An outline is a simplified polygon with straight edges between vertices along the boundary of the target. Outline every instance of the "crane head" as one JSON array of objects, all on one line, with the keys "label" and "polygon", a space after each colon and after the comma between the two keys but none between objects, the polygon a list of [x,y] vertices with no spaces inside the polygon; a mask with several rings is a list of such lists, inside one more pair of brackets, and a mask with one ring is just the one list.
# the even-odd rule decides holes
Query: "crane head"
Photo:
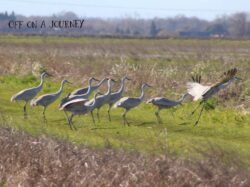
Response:
[{"label": "crane head", "polygon": [[108,79],[113,82],[117,82],[117,81],[111,78]]},{"label": "crane head", "polygon": [[42,78],[47,77],[52,77],[52,75],[45,71],[45,73],[44,71],[41,75]]},{"label": "crane head", "polygon": [[234,77],[234,80],[238,80],[242,81],[243,79],[238,77]]},{"label": "crane head", "polygon": [[72,84],[72,83],[65,79],[62,81],[62,84],[69,83],[67,84]]},{"label": "crane head", "polygon": [[145,86],[143,87],[147,87],[152,88],[152,86],[147,83],[142,84]]},{"label": "crane head", "polygon": [[101,81],[97,79],[93,77],[92,77],[88,80],[91,81],[93,80],[98,82]]},{"label": "crane head", "polygon": [[126,76],[125,75],[124,80],[132,80],[132,79]]},{"label": "crane head", "polygon": [[96,92],[94,96],[94,98],[95,98],[100,95],[104,95],[100,92]]},{"label": "crane head", "polygon": [[92,77],[88,79],[90,80],[88,81],[89,85],[91,85],[93,80],[97,82],[101,81],[93,77]]}]

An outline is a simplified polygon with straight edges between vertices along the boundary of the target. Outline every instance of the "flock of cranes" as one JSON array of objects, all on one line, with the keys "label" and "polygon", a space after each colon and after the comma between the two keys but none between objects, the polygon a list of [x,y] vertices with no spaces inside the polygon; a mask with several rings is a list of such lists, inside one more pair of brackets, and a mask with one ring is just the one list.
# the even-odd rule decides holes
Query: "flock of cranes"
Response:
[{"label": "flock of cranes", "polygon": [[[99,114],[101,107],[107,104],[109,106],[108,111],[109,120],[111,121],[111,117],[110,112],[112,107],[115,108],[119,107],[124,108],[124,112],[122,115],[124,125],[129,125],[126,116],[127,112],[139,105],[144,99],[144,91],[146,87],[152,88],[149,84],[145,83],[141,85],[141,95],[138,97],[123,97],[123,94],[125,86],[125,81],[132,80],[125,75],[121,80],[121,84],[119,90],[116,92],[112,92],[112,82],[118,82],[110,78],[105,78],[100,81],[98,79],[91,77],[88,82],[88,87],[78,89],[70,93],[60,101],[59,110],[64,111],[69,125],[71,129],[75,128],[73,124],[73,117],[76,115],[83,115],[91,112],[93,123],[95,123],[93,112],[96,108],[98,121],[100,121]],[[226,87],[235,80],[241,80],[240,78],[236,77],[237,69],[233,68],[223,74],[223,78],[217,83],[211,86],[206,86],[201,84],[201,77],[199,76],[192,77],[193,82],[187,82],[187,92],[180,99],[176,101],[161,97],[156,97],[146,101],[156,106],[157,110],[155,113],[158,122],[161,123],[162,121],[160,117],[160,110],[177,106],[182,104],[187,97],[192,97],[194,101],[201,100],[199,104],[191,114],[193,115],[198,108],[202,105],[198,119],[195,123],[196,126],[198,124],[202,113],[204,109],[204,105],[207,101],[207,100],[218,92]],[[46,94],[39,97],[35,98],[42,88],[46,77],[51,76],[49,73],[45,72],[41,74],[41,83],[36,87],[23,90],[11,97],[12,102],[21,100],[25,102],[23,109],[25,118],[27,115],[26,107],[29,101],[31,106],[43,106],[43,117],[46,122],[46,117],[45,112],[48,106],[58,99],[63,91],[64,85],[67,83],[71,84],[68,80],[63,80],[59,89],[56,93]],[[99,92],[94,93],[94,98],[89,100],[91,93],[99,88],[103,84],[107,82],[108,87],[107,91],[104,95]],[[99,82],[95,85],[93,85],[93,81]],[[72,113],[69,118],[68,113]]]}]

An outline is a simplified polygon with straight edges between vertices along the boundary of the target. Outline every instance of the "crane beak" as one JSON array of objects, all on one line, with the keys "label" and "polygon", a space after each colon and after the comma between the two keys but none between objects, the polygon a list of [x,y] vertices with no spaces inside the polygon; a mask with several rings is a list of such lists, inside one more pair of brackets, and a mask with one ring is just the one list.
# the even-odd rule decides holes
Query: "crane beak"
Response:
[{"label": "crane beak", "polygon": [[237,80],[243,81],[243,79],[238,77],[235,77],[236,81]]},{"label": "crane beak", "polygon": [[46,72],[46,75],[49,77],[53,77],[53,75]]},{"label": "crane beak", "polygon": [[148,84],[146,84],[147,87],[152,88],[154,87]]},{"label": "crane beak", "polygon": [[133,79],[126,77],[126,79],[130,81],[131,80]]},{"label": "crane beak", "polygon": [[117,81],[113,79],[110,79],[111,81],[116,83]]},{"label": "crane beak", "polygon": [[103,95],[104,95],[104,94],[100,92],[96,92],[95,96],[96,94],[96,96]]},{"label": "crane beak", "polygon": [[99,82],[100,80],[97,79],[93,77],[92,79]]},{"label": "crane beak", "polygon": [[95,93],[99,95],[105,95],[103,93],[99,92]]},{"label": "crane beak", "polygon": [[69,84],[74,84],[68,81],[66,82]]}]

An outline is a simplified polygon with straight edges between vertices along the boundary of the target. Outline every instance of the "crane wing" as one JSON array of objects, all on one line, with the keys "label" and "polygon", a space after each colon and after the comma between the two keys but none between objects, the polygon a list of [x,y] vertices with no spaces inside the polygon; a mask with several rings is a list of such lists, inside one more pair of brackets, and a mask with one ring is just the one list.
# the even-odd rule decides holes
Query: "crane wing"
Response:
[{"label": "crane wing", "polygon": [[178,104],[180,104],[175,101],[171,100],[170,100],[166,98],[162,97],[157,97],[155,98],[154,98],[152,103],[157,105],[164,106],[170,106],[168,107],[174,106]]},{"label": "crane wing", "polygon": [[79,105],[83,107],[84,105],[88,100],[89,99],[74,99],[76,100],[72,100],[62,105],[59,110],[62,110],[66,107],[70,105],[74,104],[74,106],[75,106]]},{"label": "crane wing", "polygon": [[195,101],[202,98],[202,96],[205,92],[211,88],[210,86],[205,86],[200,84],[196,82],[188,82],[187,85],[187,90],[188,94],[189,94],[193,97],[193,101]]},{"label": "crane wing", "polygon": [[75,90],[70,93],[70,95],[79,95],[87,93],[88,89],[88,87],[83,87],[85,88],[80,88]]},{"label": "crane wing", "polygon": [[128,97],[124,97],[120,99],[114,104],[113,108],[117,108],[117,107],[121,106],[121,104],[125,102],[125,101],[129,99]]},{"label": "crane wing", "polygon": [[223,79],[219,82],[222,83],[226,82],[231,79],[236,75],[237,71],[237,69],[235,68],[233,68],[229,70],[228,71],[223,73],[222,78]]},{"label": "crane wing", "polygon": [[233,68],[231,69],[226,72],[223,72],[225,73],[221,76],[223,77],[221,81],[217,83],[212,86],[211,85],[211,89],[207,90],[208,91],[201,96],[206,99],[220,91],[220,90],[224,88],[229,84],[227,84],[229,80],[233,78],[236,74],[237,73],[237,69],[235,68]]},{"label": "crane wing", "polygon": [[191,77],[193,82],[201,83],[201,75],[196,74],[196,75]]}]

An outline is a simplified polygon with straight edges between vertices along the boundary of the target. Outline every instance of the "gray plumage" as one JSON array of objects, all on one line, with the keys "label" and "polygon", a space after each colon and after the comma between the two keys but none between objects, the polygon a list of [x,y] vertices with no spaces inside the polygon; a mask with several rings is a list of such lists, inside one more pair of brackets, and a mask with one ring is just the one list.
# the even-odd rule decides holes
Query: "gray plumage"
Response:
[{"label": "gray plumage", "polygon": [[[89,80],[88,85],[89,83],[88,88],[88,89],[86,93],[82,94],[80,94],[76,95],[72,94],[73,92],[65,97],[65,98],[62,99],[60,103],[59,107],[63,106],[64,104],[72,100],[79,99],[88,99],[91,94],[96,88],[93,89],[92,82],[93,80],[98,81],[98,80],[92,77]],[[103,81],[104,83],[106,79],[107,81],[107,78],[104,78]],[[99,85],[100,86],[102,83]]]},{"label": "gray plumage", "polygon": [[[76,115],[83,115],[89,113],[87,112],[91,112],[91,116],[92,116],[93,123],[95,123],[94,117],[92,112],[95,107],[96,101],[97,96],[101,94],[98,91],[95,95],[92,103],[87,103],[88,99],[78,99],[72,100],[64,104],[64,105],[59,109],[64,111],[67,118],[68,123],[71,129],[72,129],[73,123],[73,117]],[[70,117],[70,119],[68,116],[66,112],[70,112],[72,113]]]},{"label": "gray plumage", "polygon": [[121,80],[121,84],[120,88],[117,92],[111,93],[109,98],[107,102],[107,103],[109,106],[108,111],[109,121],[111,121],[110,110],[113,104],[117,102],[122,96],[124,91],[125,80],[132,80],[130,79],[126,76],[124,76]]},{"label": "gray plumage", "polygon": [[127,112],[131,110],[133,108],[137,106],[143,101],[144,97],[144,88],[147,87],[152,87],[145,83],[141,86],[141,93],[140,97],[130,98],[132,97],[124,97],[122,98],[114,104],[114,108],[120,107],[125,109],[125,111],[122,115],[124,124],[125,126],[125,122],[128,126],[129,124],[127,120],[126,117]]},{"label": "gray plumage", "polygon": [[44,119],[46,120],[45,113],[47,107],[59,98],[63,90],[65,82],[66,83],[70,83],[69,81],[65,80],[64,79],[61,83],[60,89],[55,93],[50,94],[46,94],[41,96],[36,99],[33,99],[31,102],[31,106],[39,106],[39,105],[44,107],[43,112]]},{"label": "gray plumage", "polygon": [[[86,94],[88,92],[89,88],[89,85],[88,87],[82,88],[80,88],[70,93],[70,95],[79,95]],[[104,83],[109,79],[107,78],[105,78],[98,83],[98,84],[93,86],[92,84],[90,88],[90,93],[91,93],[97,89]],[[91,79],[99,81],[97,79],[93,78]]]},{"label": "gray plumage", "polygon": [[[96,102],[95,107],[97,110],[97,115],[98,121],[100,121],[99,112],[100,108],[108,102],[110,97],[112,87],[111,82],[111,81],[116,82],[112,79],[108,79],[108,88],[107,92],[103,95],[101,95],[96,98]],[[91,100],[86,103],[89,104],[90,104],[94,102],[94,99],[91,99]]]},{"label": "gray plumage", "polygon": [[41,74],[41,80],[40,84],[36,87],[26,89],[19,92],[13,96],[11,98],[11,102],[20,101],[22,100],[25,101],[25,104],[23,108],[24,110],[24,115],[27,115],[26,107],[27,103],[35,97],[41,90],[43,86],[44,80],[44,78],[47,76],[51,76],[46,72],[45,72]]},{"label": "gray plumage", "polygon": [[161,123],[162,121],[160,117],[160,111],[163,109],[171,108],[181,104],[184,100],[184,99],[188,97],[190,95],[187,93],[183,95],[180,99],[176,101],[167,99],[168,98],[160,97],[156,97],[148,100],[147,103],[151,103],[156,106],[158,107],[158,109],[155,113],[156,117],[157,117],[158,123]]}]

